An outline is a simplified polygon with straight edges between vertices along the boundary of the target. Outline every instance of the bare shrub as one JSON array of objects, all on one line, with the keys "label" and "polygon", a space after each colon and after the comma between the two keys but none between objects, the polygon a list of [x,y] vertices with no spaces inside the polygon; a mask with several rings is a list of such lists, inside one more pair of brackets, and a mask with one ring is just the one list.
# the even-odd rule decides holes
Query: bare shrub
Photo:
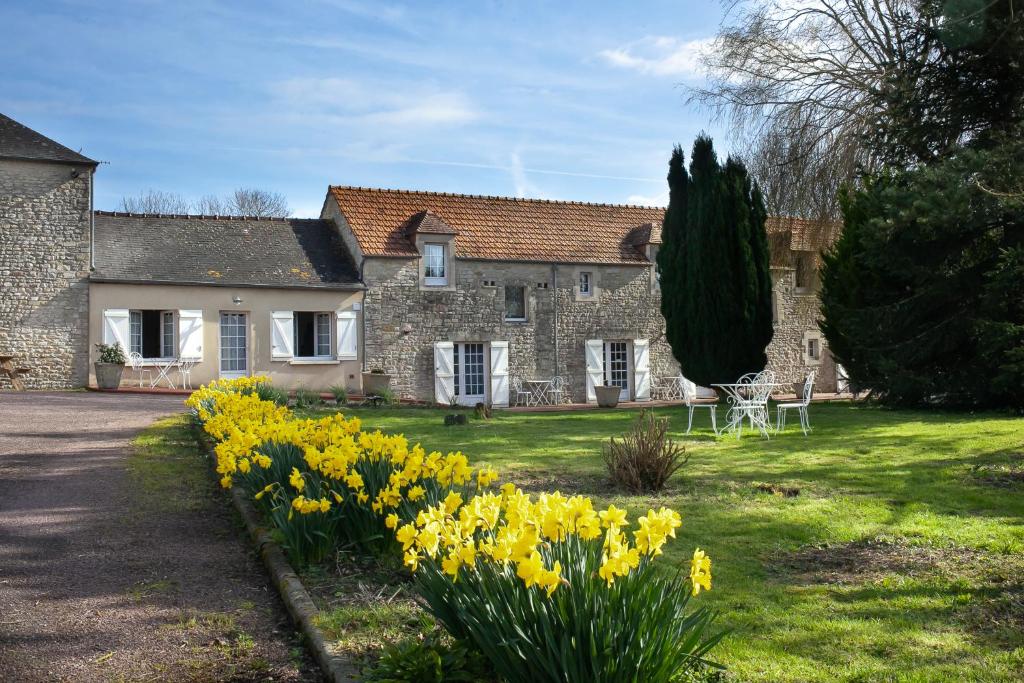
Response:
[{"label": "bare shrub", "polygon": [[659,418],[647,410],[643,410],[631,430],[618,439],[612,436],[603,449],[603,456],[611,478],[614,483],[633,493],[655,492],[661,490],[669,478],[689,460],[684,448],[668,437],[669,418]]}]

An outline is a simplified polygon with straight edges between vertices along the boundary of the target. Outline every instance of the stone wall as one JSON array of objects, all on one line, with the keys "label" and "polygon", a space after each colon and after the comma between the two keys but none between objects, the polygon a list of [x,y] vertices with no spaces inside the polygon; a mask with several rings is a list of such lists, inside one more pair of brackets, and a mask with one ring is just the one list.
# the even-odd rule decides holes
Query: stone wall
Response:
[{"label": "stone wall", "polygon": [[[26,386],[33,389],[63,389],[83,386],[86,382],[89,359],[88,336],[88,280],[90,261],[90,198],[91,166],[5,160],[0,159],[0,328],[0,354],[15,355],[15,364],[31,366],[32,372],[25,377]],[[0,382],[0,389],[11,388],[4,377]]]},{"label": "stone wall", "polygon": [[[775,371],[780,382],[801,382],[812,368],[816,370],[815,391],[836,392],[836,365],[828,349],[827,342],[819,332],[820,302],[815,289],[800,293],[794,288],[794,268],[772,268],[772,274],[775,317],[774,336],[767,350],[769,368]],[[820,340],[821,350],[819,362],[814,362],[806,357],[806,338],[807,334],[816,335]]]},{"label": "stone wall", "polygon": [[[380,367],[393,374],[398,394],[431,401],[434,396],[433,344],[438,341],[471,342],[509,341],[509,375],[526,379],[562,375],[568,379],[575,401],[585,401],[585,340],[590,339],[649,339],[651,372],[655,376],[679,372],[664,337],[658,294],[651,292],[649,267],[639,266],[585,266],[594,275],[598,289],[595,301],[578,301],[574,287],[580,266],[465,260],[456,259],[453,265],[454,291],[423,291],[419,285],[416,259],[370,258],[364,263],[363,276],[367,289],[364,302],[366,368]],[[527,293],[527,321],[505,322],[504,285],[523,285]]]}]

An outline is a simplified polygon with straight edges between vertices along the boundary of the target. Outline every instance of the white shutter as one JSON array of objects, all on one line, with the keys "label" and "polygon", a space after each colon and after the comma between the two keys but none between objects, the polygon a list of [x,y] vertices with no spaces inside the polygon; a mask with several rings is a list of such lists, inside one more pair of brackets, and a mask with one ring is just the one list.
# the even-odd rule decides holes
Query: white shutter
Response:
[{"label": "white shutter", "polygon": [[129,309],[107,309],[103,311],[103,343],[108,345],[119,344],[127,357],[129,350],[130,350],[127,342],[129,334]]},{"label": "white shutter", "polygon": [[650,400],[650,380],[649,357],[649,342],[645,339],[633,340],[634,380],[634,398],[638,401],[646,401]]},{"label": "white shutter", "polygon": [[509,347],[509,341],[491,341],[490,346],[490,369],[491,405],[496,406],[507,407],[509,403],[508,353]]},{"label": "white shutter", "polygon": [[450,342],[439,342],[434,344],[435,382],[435,400],[441,405],[449,405],[454,397],[454,344]]},{"label": "white shutter", "polygon": [[294,317],[292,311],[273,311],[271,319],[272,345],[272,359],[288,359],[293,357],[294,333]]},{"label": "white shutter", "polygon": [[180,359],[202,360],[203,342],[203,310],[178,310],[179,324],[179,342],[178,346]]},{"label": "white shutter", "polygon": [[338,311],[336,315],[337,319],[337,356],[338,360],[356,360],[358,356],[357,314],[353,311]]},{"label": "white shutter", "polygon": [[596,394],[594,388],[604,383],[604,345],[603,340],[597,339],[585,341],[585,348],[586,370],[587,374],[586,381],[586,396],[588,402],[596,402]]}]

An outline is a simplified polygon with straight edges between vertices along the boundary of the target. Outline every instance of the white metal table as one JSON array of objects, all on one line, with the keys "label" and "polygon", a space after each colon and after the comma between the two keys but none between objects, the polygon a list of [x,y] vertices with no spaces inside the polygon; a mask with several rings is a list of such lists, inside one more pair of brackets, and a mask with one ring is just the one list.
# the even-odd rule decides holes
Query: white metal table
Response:
[{"label": "white metal table", "polygon": [[553,384],[552,380],[523,380],[523,383],[531,394],[534,405],[551,405],[550,394],[550,390]]},{"label": "white metal table", "polygon": [[151,383],[151,387],[156,387],[159,383],[161,379],[166,379],[168,384],[172,389],[176,388],[173,380],[169,373],[171,370],[179,367],[179,362],[176,358],[171,360],[161,361],[162,360],[152,361],[152,365],[157,369],[158,373]]},{"label": "white metal table", "polygon": [[773,390],[786,385],[776,382],[741,382],[737,383],[724,383],[711,385],[722,389],[727,395],[727,400],[730,405],[726,417],[726,423],[718,433],[735,430],[738,439],[741,435],[744,420],[748,420],[752,428],[756,427],[765,438],[770,438],[769,433],[771,425],[767,407],[768,400]]}]

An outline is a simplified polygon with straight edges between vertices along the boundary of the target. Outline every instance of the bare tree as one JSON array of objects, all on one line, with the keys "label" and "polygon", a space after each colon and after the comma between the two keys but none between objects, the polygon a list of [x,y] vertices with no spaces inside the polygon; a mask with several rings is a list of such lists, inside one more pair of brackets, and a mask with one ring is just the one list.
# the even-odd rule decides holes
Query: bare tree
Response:
[{"label": "bare tree", "polygon": [[134,197],[122,196],[120,211],[136,213],[169,214],[187,214],[190,210],[190,204],[185,198],[178,194],[150,189]]},{"label": "bare tree", "polygon": [[178,194],[154,190],[149,190],[135,197],[122,197],[120,210],[137,213],[185,214],[192,213],[208,215],[262,217],[287,217],[291,213],[285,198],[282,194],[254,188],[239,188],[224,199],[211,194],[205,195],[193,203]]},{"label": "bare tree", "polygon": [[933,48],[920,32],[918,5],[912,0],[730,0],[723,25],[713,46],[702,56],[709,77],[707,86],[691,89],[690,98],[733,124],[735,134],[751,152],[746,157],[773,213],[813,218],[831,218],[837,216],[836,191],[843,184],[855,180],[859,168],[873,169],[879,162],[867,141],[885,112],[893,73],[910,73]]},{"label": "bare tree", "polygon": [[226,201],[212,194],[210,195],[205,195],[195,202],[195,211],[200,214],[207,215],[227,215],[231,213]]},{"label": "bare tree", "polygon": [[263,217],[285,217],[291,214],[286,199],[283,194],[252,188],[240,188],[235,190],[233,194],[226,199],[225,204],[232,215]]}]

